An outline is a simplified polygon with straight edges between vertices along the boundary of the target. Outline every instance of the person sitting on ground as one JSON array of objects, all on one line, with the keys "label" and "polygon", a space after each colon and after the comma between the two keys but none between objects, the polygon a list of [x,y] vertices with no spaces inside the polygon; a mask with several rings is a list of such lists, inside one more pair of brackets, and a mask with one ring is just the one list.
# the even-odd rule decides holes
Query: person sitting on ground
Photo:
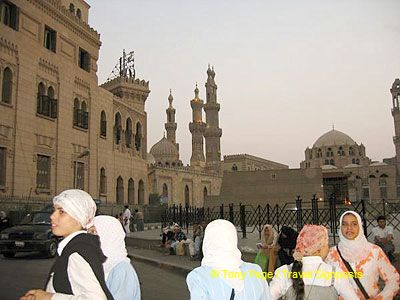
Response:
[{"label": "person sitting on ground", "polygon": [[171,244],[170,253],[171,254],[176,254],[176,248],[180,242],[188,240],[185,234],[181,229],[181,227],[177,224],[176,224],[173,229],[174,234],[173,241]]},{"label": "person sitting on ground", "polygon": [[[362,275],[360,278],[351,277],[350,282],[353,288],[357,293],[359,298],[362,299],[369,297],[371,299],[392,299],[398,293],[400,282],[399,274],[390,262],[380,247],[368,242],[364,234],[361,218],[359,214],[353,211],[347,211],[342,214],[339,222],[340,226],[338,232],[340,240],[337,246],[331,248],[326,260],[326,262],[347,272],[356,272]],[[384,284],[383,290],[379,284],[380,278]]]},{"label": "person sitting on ground", "polygon": [[[343,273],[341,270],[323,262],[329,251],[329,242],[328,231],[324,226],[316,225],[304,225],[298,236],[295,251],[293,255],[295,259],[294,263],[290,265],[283,265],[275,271],[275,275],[270,285],[270,288],[273,299],[277,299],[281,298],[289,300],[303,300],[301,299],[315,300],[319,299],[330,300],[338,299],[338,295],[347,300],[352,300],[357,299],[357,295],[352,288],[348,278],[336,276],[334,275]],[[287,275],[290,271],[292,275]]]},{"label": "person sitting on ground", "polygon": [[178,224],[171,222],[170,224],[162,229],[162,235],[161,233],[162,238],[162,242],[161,247],[169,248],[171,244],[174,240],[174,232],[173,230],[175,226],[178,226]]},{"label": "person sitting on ground", "polygon": [[46,286],[46,292],[42,290],[30,290],[19,300],[84,299],[109,300],[113,298],[107,287],[104,276],[103,263],[107,260],[100,248],[99,237],[87,234],[86,230],[93,225],[93,219],[95,215],[96,205],[91,196],[83,190],[74,189],[64,191],[57,196],[53,198],[54,211],[51,217],[51,229],[53,234],[64,238],[59,244],[57,249],[58,255],[50,271]]},{"label": "person sitting on ground", "polygon": [[101,249],[107,258],[103,264],[106,283],[115,300],[123,300],[127,299],[132,300],[141,300],[140,286],[137,274],[130,262],[130,260],[127,256],[127,251],[125,243],[125,233],[119,221],[113,217],[104,215],[94,217],[94,225],[87,231],[90,233],[99,236]]},{"label": "person sitting on ground", "polygon": [[267,224],[263,226],[261,233],[261,243],[256,244],[259,250],[255,259],[255,263],[259,265],[263,272],[274,272],[276,265],[277,259],[277,255],[279,248],[277,244],[278,235],[272,225]]},{"label": "person sitting on ground", "polygon": [[295,230],[290,227],[286,226],[281,227],[281,232],[278,239],[278,244],[280,247],[278,254],[281,265],[288,264],[294,263],[294,259],[292,254],[296,246],[296,242],[298,234]]},{"label": "person sitting on ground", "polygon": [[378,226],[373,228],[372,231],[373,236],[375,244],[376,244],[381,247],[392,263],[395,259],[394,253],[395,249],[393,242],[393,227],[388,225],[386,225],[386,218],[383,216],[379,216],[377,219]]},{"label": "person sitting on ground", "polygon": [[191,299],[214,300],[229,299],[242,300],[246,299],[257,300],[269,300],[271,297],[268,285],[265,279],[263,278],[261,269],[258,265],[242,261],[241,256],[242,255],[238,247],[238,239],[235,226],[227,220],[218,219],[213,221],[206,226],[203,244],[203,251],[204,257],[201,262],[201,266],[191,271],[186,278],[187,285],[189,290]]}]

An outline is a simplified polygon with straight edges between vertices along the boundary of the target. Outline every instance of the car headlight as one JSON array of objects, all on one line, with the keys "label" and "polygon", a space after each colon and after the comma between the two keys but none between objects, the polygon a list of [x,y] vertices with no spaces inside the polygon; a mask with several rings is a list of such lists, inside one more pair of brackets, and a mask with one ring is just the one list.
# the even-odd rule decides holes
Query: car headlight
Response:
[{"label": "car headlight", "polygon": [[9,234],[7,233],[3,233],[1,234],[0,235],[0,239],[8,239],[9,238]]},{"label": "car headlight", "polygon": [[44,232],[46,233],[38,233],[34,234],[34,239],[39,239],[41,240],[48,239],[48,233]]}]

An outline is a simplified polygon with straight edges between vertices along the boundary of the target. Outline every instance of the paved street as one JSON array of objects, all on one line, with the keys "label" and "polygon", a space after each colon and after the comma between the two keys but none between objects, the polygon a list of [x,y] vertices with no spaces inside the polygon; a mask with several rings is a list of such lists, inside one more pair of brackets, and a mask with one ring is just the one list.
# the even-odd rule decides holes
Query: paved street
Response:
[{"label": "paved street", "polygon": [[[47,277],[48,271],[55,259],[46,259],[36,255],[24,255],[20,254],[14,259],[5,259],[0,255],[0,300],[13,300],[17,299],[28,290],[32,288],[42,288]],[[134,266],[138,274],[141,283],[142,299],[147,300],[170,299],[188,299],[189,295],[187,289],[184,276],[179,275],[141,262],[134,262]]]}]

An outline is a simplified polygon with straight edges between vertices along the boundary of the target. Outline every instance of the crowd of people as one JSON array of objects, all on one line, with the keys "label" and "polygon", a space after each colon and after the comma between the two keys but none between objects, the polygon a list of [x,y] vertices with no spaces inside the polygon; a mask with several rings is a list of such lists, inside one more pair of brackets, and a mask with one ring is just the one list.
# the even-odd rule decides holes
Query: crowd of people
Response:
[{"label": "crowd of people", "polygon": [[[178,224],[172,223],[162,230],[162,245],[172,253],[179,255],[186,246],[192,258],[201,260],[201,266],[192,270],[185,279],[192,299],[255,299],[293,299],[297,300],[332,299],[392,299],[399,293],[400,279],[399,273],[391,263],[394,259],[393,230],[382,216],[377,219],[378,227],[373,230],[374,243],[368,242],[365,236],[360,215],[353,211],[345,211],[340,218],[338,231],[339,243],[329,248],[328,229],[321,225],[304,225],[300,232],[283,225],[279,233],[269,224],[263,225],[261,233],[261,242],[257,244],[258,252],[254,263],[244,262],[239,248],[236,227],[227,220],[218,219],[206,224],[193,224],[193,239],[189,239]],[[44,289],[35,289],[27,291],[19,300],[98,299],[136,300],[141,298],[139,279],[128,257],[125,242],[126,234],[131,216],[128,206],[122,214],[122,219],[104,215],[96,216],[96,205],[91,196],[82,190],[67,190],[54,197],[53,202],[54,210],[51,216],[51,227],[53,234],[63,237],[58,246],[56,259],[49,273]],[[4,214],[0,213],[1,220],[5,219]],[[143,223],[143,213],[139,219]],[[140,222],[138,228],[143,229]]]}]

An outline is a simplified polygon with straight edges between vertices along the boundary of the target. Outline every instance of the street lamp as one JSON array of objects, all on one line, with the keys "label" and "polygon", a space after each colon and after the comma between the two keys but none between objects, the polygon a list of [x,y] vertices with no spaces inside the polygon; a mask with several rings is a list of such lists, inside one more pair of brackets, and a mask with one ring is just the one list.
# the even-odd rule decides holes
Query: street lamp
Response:
[{"label": "street lamp", "polygon": [[[74,177],[74,186],[75,190],[77,187],[77,183],[78,179],[77,180],[78,172],[78,162],[79,161],[75,160],[75,164]],[[79,155],[78,155],[76,159],[79,159],[89,155],[90,154],[90,150],[87,148]]]}]

